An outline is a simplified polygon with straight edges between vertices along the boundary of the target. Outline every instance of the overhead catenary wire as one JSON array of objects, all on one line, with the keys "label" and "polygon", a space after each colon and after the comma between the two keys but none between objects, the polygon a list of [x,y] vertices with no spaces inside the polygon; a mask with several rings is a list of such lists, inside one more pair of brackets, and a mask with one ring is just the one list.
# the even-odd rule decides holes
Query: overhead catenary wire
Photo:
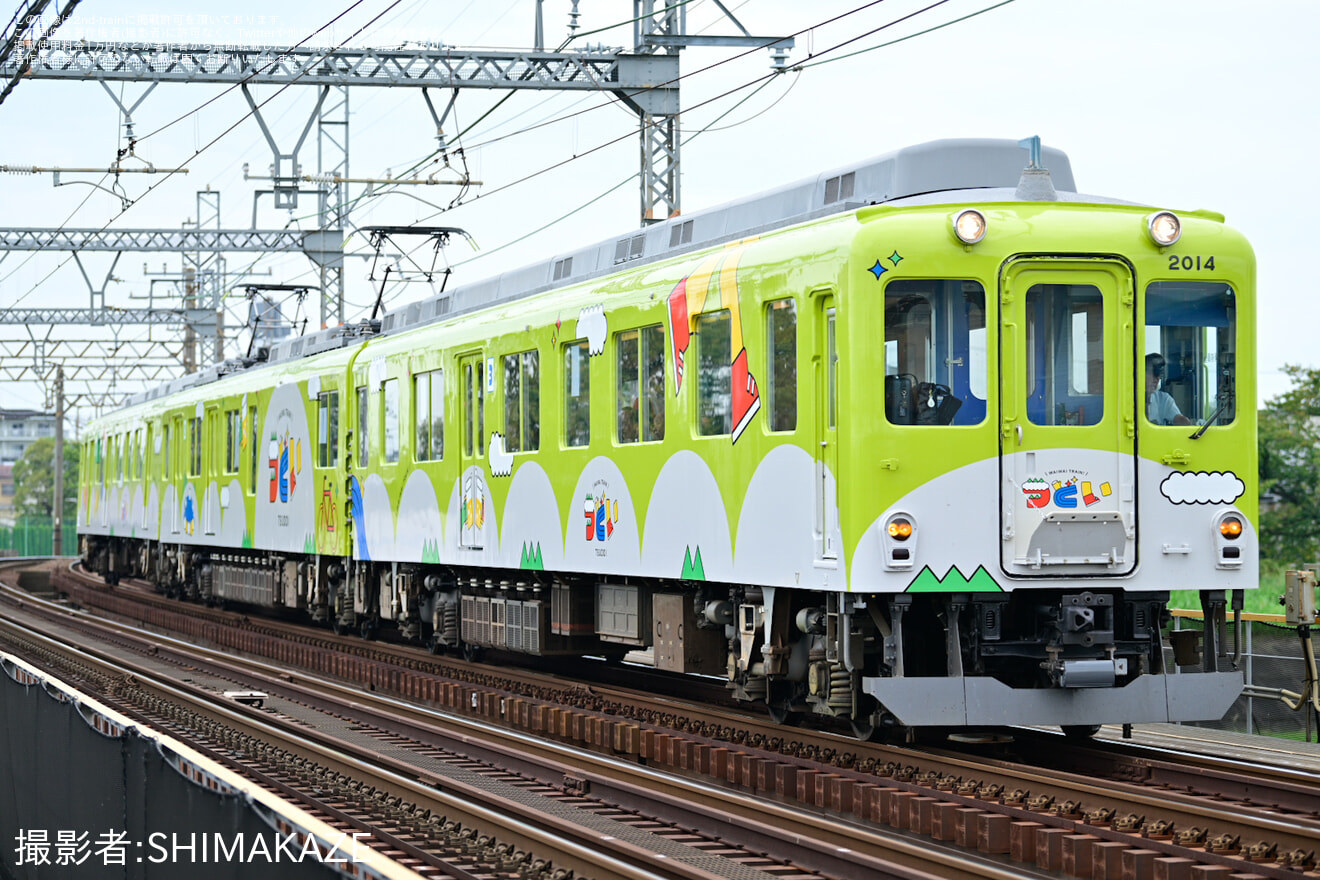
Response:
[{"label": "overhead catenary wire", "polygon": [[[287,89],[296,84],[300,75],[282,86],[273,94],[244,113],[234,122],[205,145],[193,153],[189,161],[207,151],[255,113]],[[133,207],[174,176],[172,172],[164,174],[162,179],[152,184],[136,201],[120,210],[117,214],[103,224],[98,231],[104,231]],[[377,20],[402,3],[404,0],[395,0],[383,10],[339,44],[336,49],[346,45]],[[55,273],[72,259],[71,254],[12,303],[11,308],[22,302]],[[355,0],[348,10],[333,19],[332,23],[366,0]],[[324,27],[313,33],[319,33]]]},{"label": "overhead catenary wire", "polygon": [[[634,136],[635,132],[630,131],[565,159],[539,169],[503,185],[476,195],[467,203],[492,196],[527,182]],[[950,0],[937,0],[922,8],[885,24],[843,41],[819,52],[816,56],[825,55],[950,2]],[[773,71],[733,87],[683,110],[681,114],[687,114],[737,92],[770,80],[781,75],[782,71]],[[885,0],[877,0],[859,9],[875,5]],[[436,213],[424,218],[421,222],[435,218]],[[837,16],[827,21],[833,21],[843,16]],[[810,28],[797,33],[803,33]],[[796,69],[797,65],[789,70]]]},{"label": "overhead catenary wire", "polygon": [[[467,265],[500,252],[531,237],[584,210],[636,179],[637,174],[633,174],[569,211],[542,225],[494,248],[489,248],[474,257],[454,263],[454,267]],[[754,91],[700,130],[682,141],[686,144],[704,132],[715,130],[712,126],[757,93],[783,72],[775,71],[734,87],[684,110],[684,115],[747,88],[756,86]],[[575,154],[570,158],[553,164],[499,187],[479,194],[467,202],[468,203],[497,194],[520,185],[544,174],[562,167],[567,164],[634,136],[636,132],[627,132],[619,137],[611,139],[588,150]],[[950,0],[938,0],[908,14],[811,54],[810,58],[823,58],[833,52],[943,5]],[[920,32],[929,33],[1008,4],[1011,0],[1004,1],[971,14]],[[877,0],[877,3],[870,3],[797,32],[795,36],[840,19],[854,12],[876,5],[884,0]],[[502,104],[503,100],[462,131],[466,133],[487,117]],[[417,223],[425,223],[457,206],[452,206],[422,217]],[[788,68],[792,72],[799,72],[811,66],[805,62]],[[693,75],[719,65],[713,64],[685,76]],[[478,146],[485,145],[512,135],[481,142]],[[543,126],[532,126],[515,133],[524,133]],[[569,118],[579,114],[570,114],[564,117],[558,117],[556,121]],[[866,52],[882,47],[870,47]],[[386,193],[374,193],[371,195],[382,195]],[[903,41],[898,39],[889,44]]]},{"label": "overhead catenary wire", "polygon": [[[826,60],[842,60],[840,59],[829,59],[812,61],[811,59],[822,59],[829,54],[844,46],[852,44],[861,39],[865,38],[894,25],[939,6],[949,0],[939,0],[939,2],[933,3],[913,13],[886,24],[863,33],[823,50],[819,52],[814,52],[809,56],[809,60],[793,67],[792,70],[800,70],[826,62]],[[527,175],[501,187],[489,192],[481,194],[476,198],[481,198],[499,193],[518,185],[524,183],[552,170],[577,159],[593,153],[607,146],[617,143],[621,140],[635,136],[635,131],[631,131],[619,138],[612,139],[599,146],[578,154],[564,162],[555,163],[532,174]],[[492,138],[481,142],[473,147],[484,146],[494,142],[539,129],[559,121],[576,117],[586,112],[605,106],[617,106],[612,102],[586,109],[547,121],[538,123],[533,126],[529,126],[512,133],[499,135],[498,137]],[[754,86],[757,86],[752,95],[758,92],[775,77],[779,73],[771,73],[753,80],[738,87],[727,90],[716,96],[700,103],[691,108],[687,108],[684,112],[687,113],[708,105],[740,90]],[[865,4],[855,9],[830,18],[797,32],[798,36],[814,29],[839,20],[842,18],[860,11],[877,5],[885,0],[875,0],[875,2]],[[624,185],[630,180],[634,179],[636,175],[631,175],[615,186],[598,196],[585,203],[579,208],[563,216],[571,216],[578,211],[588,207]],[[469,133],[487,119],[500,105],[498,104],[463,129],[460,135]],[[1004,1],[979,12],[956,20],[922,32],[927,33],[966,19],[998,7],[1004,5],[1012,0],[1004,0]],[[196,151],[193,156],[198,155],[211,147],[236,127],[238,122],[231,126],[207,144]],[[733,59],[729,58],[684,75],[684,77],[696,75],[697,74],[716,67]],[[40,281],[30,290],[21,297],[20,301],[31,293],[41,284],[51,276],[49,274]],[[415,168],[420,167],[426,160],[434,157],[439,151],[437,150],[427,156],[413,166]],[[373,22],[389,12],[392,9],[400,4],[395,3],[374,18]],[[895,40],[880,46],[870,47],[862,51],[872,51],[885,45],[890,45],[903,40]],[[561,217],[541,227],[536,231],[542,231],[560,220],[565,219]],[[509,246],[512,242],[491,251],[484,252],[481,256],[485,256]],[[360,30],[342,44],[345,44],[354,38],[363,29],[358,29]],[[252,114],[250,112],[241,116],[239,123]],[[433,217],[445,210],[452,210],[453,206],[428,216]],[[480,257],[475,257],[471,260],[467,260],[456,265],[462,265],[476,259],[480,259]],[[251,265],[254,266],[264,257],[257,257]],[[274,96],[266,100],[259,106],[265,106]],[[530,235],[535,233],[530,233],[527,235],[520,237],[517,241],[523,240]],[[383,192],[378,192],[371,194],[374,196],[383,195]],[[124,211],[121,212],[109,222],[123,215]],[[740,57],[749,53],[745,52],[733,57]],[[157,184],[149,189],[148,193],[156,188]],[[350,10],[359,4],[356,3],[349,7]],[[501,104],[511,96],[506,95]],[[64,266],[68,261],[66,260],[59,265]],[[280,91],[292,84],[292,83],[282,87]],[[163,129],[163,128],[151,133],[154,134]],[[750,51],[757,51],[761,47],[756,47],[758,48]],[[336,20],[344,14],[341,12],[341,16],[337,16]],[[708,128],[702,130],[717,130]],[[82,204],[86,204],[86,199],[84,199]],[[910,39],[910,36],[902,39]],[[108,228],[109,223],[105,224]],[[697,134],[701,134],[700,130]],[[370,21],[367,26],[370,26]]]},{"label": "overhead catenary wire", "polygon": [[[637,175],[632,174],[580,205],[533,230],[494,248],[488,249],[475,257],[455,263],[453,267],[463,266],[492,255],[521,242],[571,217],[601,200],[636,179]],[[712,127],[719,121],[756,95],[762,89],[769,85],[772,80],[766,80],[758,88],[735,104],[710,123],[692,134],[681,142],[684,147],[701,134],[725,129]],[[795,76],[793,81],[783,95],[776,99],[775,103],[783,99],[799,79]],[[749,120],[744,120],[735,124],[741,124]],[[735,126],[725,126],[726,130]],[[766,111],[762,110],[757,115]]]},{"label": "overhead catenary wire", "polygon": [[[505,140],[534,132],[546,127],[577,118],[593,111],[619,106],[614,100],[606,100],[590,107],[554,117],[502,135],[492,136],[475,144],[465,145],[462,149],[473,151]],[[670,86],[761,51],[765,46],[754,46],[692,71],[681,74],[655,86]],[[884,3],[886,0],[871,1],[787,35],[785,39],[798,37]],[[455,141],[459,141],[512,98],[516,92],[510,91],[455,136]],[[888,24],[861,35],[859,39],[941,5],[950,0],[940,0],[933,4]],[[620,21],[588,32],[593,34],[609,30],[638,21],[645,15]],[[405,171],[404,175],[410,174],[423,164],[441,153],[441,149],[436,149]],[[772,77],[781,71],[776,71],[743,85],[747,87]],[[572,40],[585,34],[579,33],[561,43],[556,51],[562,51]],[[677,8],[695,0],[681,0],[666,8]],[[364,194],[348,202],[348,208],[367,196]],[[633,136],[631,133],[600,146],[609,146],[624,138]],[[696,109],[711,102],[705,101],[688,110]],[[710,100],[717,100],[732,92],[726,92]],[[594,149],[577,155],[589,155]]]},{"label": "overhead catenary wire", "polygon": [[[278,62],[277,58],[264,67],[255,71],[244,80],[228,86],[201,104],[153,130],[135,139],[135,143],[140,143],[174,126],[179,122],[192,116],[234,90],[242,87],[249,80],[265,70],[272,69]],[[355,0],[347,8],[289,48],[299,48],[332,26],[367,0]],[[371,21],[377,20],[404,1],[398,0]],[[277,90],[276,95],[280,94],[283,90],[294,83],[290,82]],[[347,39],[340,47],[347,44]],[[355,35],[361,32],[361,28]]]}]

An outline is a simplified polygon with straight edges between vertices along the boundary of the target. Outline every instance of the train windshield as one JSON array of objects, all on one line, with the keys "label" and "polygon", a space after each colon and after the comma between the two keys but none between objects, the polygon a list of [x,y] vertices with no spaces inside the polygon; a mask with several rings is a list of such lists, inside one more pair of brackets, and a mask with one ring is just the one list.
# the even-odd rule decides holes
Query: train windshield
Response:
[{"label": "train windshield", "polygon": [[1235,418],[1236,307],[1234,290],[1223,282],[1151,282],[1145,292],[1145,408],[1147,422],[1157,425],[1228,424]]},{"label": "train windshield", "polygon": [[973,425],[982,423],[986,414],[987,361],[984,288],[976,281],[912,279],[890,281],[885,292],[885,415],[890,424],[915,425]]}]

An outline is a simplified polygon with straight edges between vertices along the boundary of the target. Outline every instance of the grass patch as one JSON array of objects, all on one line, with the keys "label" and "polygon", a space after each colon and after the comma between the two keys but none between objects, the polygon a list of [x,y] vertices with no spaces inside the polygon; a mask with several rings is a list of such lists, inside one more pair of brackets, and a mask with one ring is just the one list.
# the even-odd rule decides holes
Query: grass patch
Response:
[{"label": "grass patch", "polygon": [[[1258,589],[1244,591],[1244,611],[1253,613],[1272,614],[1281,614],[1284,608],[1278,603],[1284,589],[1284,575],[1282,570],[1270,571],[1262,569]],[[1171,592],[1169,607],[1174,609],[1199,611],[1201,607],[1199,593],[1193,590],[1176,590]]]}]

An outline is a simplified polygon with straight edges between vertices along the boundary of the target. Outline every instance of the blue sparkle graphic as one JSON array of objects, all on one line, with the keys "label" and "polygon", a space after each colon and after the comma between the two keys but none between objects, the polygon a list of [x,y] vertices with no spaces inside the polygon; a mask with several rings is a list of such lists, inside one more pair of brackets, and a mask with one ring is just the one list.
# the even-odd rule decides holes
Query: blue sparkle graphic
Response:
[{"label": "blue sparkle graphic", "polygon": [[893,254],[888,258],[893,264],[895,267],[904,258],[895,250]]},{"label": "blue sparkle graphic", "polygon": [[876,279],[879,280],[882,274],[888,271],[882,264],[878,258],[875,264],[868,270],[875,275]]}]

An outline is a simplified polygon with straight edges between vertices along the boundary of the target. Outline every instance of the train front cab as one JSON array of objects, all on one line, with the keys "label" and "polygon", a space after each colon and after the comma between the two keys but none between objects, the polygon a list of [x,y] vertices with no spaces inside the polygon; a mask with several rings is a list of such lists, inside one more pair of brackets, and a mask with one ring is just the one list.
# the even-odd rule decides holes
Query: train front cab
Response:
[{"label": "train front cab", "polygon": [[[925,448],[940,457],[944,433],[962,432],[962,443],[997,441],[998,455],[935,477],[930,487],[905,494],[878,522],[887,573],[911,580],[901,595],[887,596],[877,620],[883,659],[862,674],[862,689],[882,707],[875,718],[915,725],[1061,724],[1081,730],[1100,723],[1218,719],[1241,690],[1241,674],[1229,669],[1215,626],[1206,626],[1197,670],[1168,663],[1162,634],[1169,589],[1200,589],[1208,619],[1222,621],[1230,591],[1256,585],[1254,410],[1234,401],[1255,398],[1252,377],[1238,375],[1239,338],[1251,339],[1252,310],[1239,310],[1237,289],[1251,289],[1250,256],[1234,266],[1221,259],[1221,269],[1242,273],[1237,285],[1212,272],[1152,279],[1138,291],[1133,263],[1117,258],[1018,258],[1001,263],[997,302],[984,309],[980,284],[966,281],[894,281],[886,288],[886,421],[899,425],[887,455]],[[989,487],[980,503],[949,503],[955,487]],[[966,367],[979,361],[988,364],[989,380]],[[920,539],[905,539],[898,527],[905,523]]]}]

